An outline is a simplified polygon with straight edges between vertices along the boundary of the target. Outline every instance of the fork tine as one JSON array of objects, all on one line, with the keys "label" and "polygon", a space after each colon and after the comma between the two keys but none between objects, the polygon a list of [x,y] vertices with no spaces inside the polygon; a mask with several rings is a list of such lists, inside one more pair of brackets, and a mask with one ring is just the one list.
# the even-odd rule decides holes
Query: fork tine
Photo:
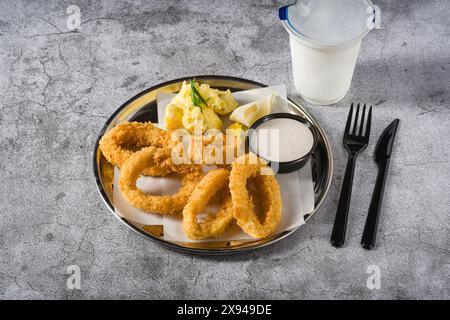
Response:
[{"label": "fork tine", "polygon": [[360,104],[358,103],[356,111],[355,118],[353,126],[352,135],[356,135],[356,129],[357,127],[359,114]]},{"label": "fork tine", "polygon": [[350,132],[350,127],[353,111],[353,103],[351,103],[351,105],[348,116],[345,128],[344,135],[345,136],[347,136]]},{"label": "fork tine", "polygon": [[367,119],[366,129],[365,133],[365,137],[369,138],[370,136],[371,123],[372,113],[372,106],[370,106]]},{"label": "fork tine", "polygon": [[364,125],[365,116],[366,108],[366,104],[364,104],[362,114],[360,125],[359,131],[358,135],[361,136],[362,136],[362,133]]}]

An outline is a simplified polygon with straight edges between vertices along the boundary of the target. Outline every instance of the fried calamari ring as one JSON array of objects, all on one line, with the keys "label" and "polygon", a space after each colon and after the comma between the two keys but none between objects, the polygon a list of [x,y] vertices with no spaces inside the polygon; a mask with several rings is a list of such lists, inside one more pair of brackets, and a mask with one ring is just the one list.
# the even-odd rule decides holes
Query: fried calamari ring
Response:
[{"label": "fried calamari ring", "polygon": [[[158,128],[149,122],[145,123],[135,122],[124,122],[109,130],[102,138],[99,143],[99,147],[105,157],[111,164],[116,165],[120,168],[127,159],[138,150],[146,146],[166,147],[169,137],[169,133],[166,131]],[[144,175],[159,176],[164,176],[170,173],[170,171],[159,166],[153,166],[155,167],[146,168],[143,173]]]},{"label": "fried calamari ring", "polygon": [[[202,239],[220,236],[226,230],[233,218],[233,210],[231,196],[228,189],[229,177],[229,170],[221,168],[208,172],[197,185],[191,195],[183,211],[183,217],[182,226],[183,230],[188,237],[192,239]],[[197,214],[201,213],[206,207],[210,199],[219,191],[225,192],[220,207],[216,215],[209,213],[207,218],[201,223],[197,223]]]},{"label": "fried calamari ring", "polygon": [[[136,183],[137,180],[144,169],[155,165],[155,158],[161,149],[154,147],[146,147],[130,156],[123,164],[120,171],[119,181],[119,187],[122,194],[127,201],[133,206],[144,210],[144,211],[162,214],[176,214],[181,213],[195,187],[204,175],[201,166],[180,164],[180,165],[171,164],[170,167],[171,172],[181,174],[182,176],[182,186],[176,194],[172,195],[162,195],[160,196],[149,194],[137,188]],[[167,165],[168,167],[171,159],[167,159]]]},{"label": "fried calamari ring", "polygon": [[[246,154],[235,161],[232,166],[229,185],[232,198],[234,218],[245,233],[255,238],[262,238],[268,236],[276,231],[281,219],[282,200],[279,185],[272,171],[263,160],[252,154]],[[264,212],[264,216],[261,222],[255,213],[253,201],[248,192],[247,187],[247,180],[251,178],[256,178],[257,186],[262,196],[262,207]]]},{"label": "fried calamari ring", "polygon": [[200,135],[187,134],[185,135],[176,134],[171,136],[171,140],[169,143],[169,148],[174,149],[177,156],[193,163],[198,164],[213,165],[221,167],[229,167],[238,156],[245,154],[245,144],[244,144],[236,136],[231,137],[230,141],[227,141],[227,137],[219,130],[215,129],[208,129],[204,134]]}]

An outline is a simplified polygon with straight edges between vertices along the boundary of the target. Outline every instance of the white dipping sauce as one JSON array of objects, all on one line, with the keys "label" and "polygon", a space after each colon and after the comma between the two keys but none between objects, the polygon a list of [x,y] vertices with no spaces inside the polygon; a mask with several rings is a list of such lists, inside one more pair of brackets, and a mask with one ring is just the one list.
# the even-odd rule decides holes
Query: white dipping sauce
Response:
[{"label": "white dipping sauce", "polygon": [[251,149],[264,159],[277,162],[288,162],[301,158],[310,152],[314,143],[314,138],[310,129],[305,125],[299,121],[288,118],[275,118],[265,122],[256,128],[251,132],[249,141]]}]

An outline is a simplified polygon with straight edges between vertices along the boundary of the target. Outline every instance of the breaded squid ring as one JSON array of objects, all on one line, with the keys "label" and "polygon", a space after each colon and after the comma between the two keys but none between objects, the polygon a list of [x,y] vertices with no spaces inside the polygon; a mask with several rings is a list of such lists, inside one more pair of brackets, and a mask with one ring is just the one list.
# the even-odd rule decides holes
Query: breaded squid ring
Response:
[{"label": "breaded squid ring", "polygon": [[149,194],[137,188],[136,183],[137,180],[144,169],[155,165],[155,157],[160,149],[153,147],[146,147],[130,156],[123,164],[120,170],[119,183],[120,190],[125,199],[133,206],[144,210],[144,211],[162,214],[177,214],[181,213],[195,187],[204,175],[201,166],[195,165],[186,165],[182,164],[178,165],[172,164],[170,167],[171,172],[182,174],[182,186],[176,194],[170,195],[162,195],[160,196]]},{"label": "breaded squid ring", "polygon": [[[261,168],[266,174],[271,170],[264,161],[253,154],[247,154],[237,159],[232,165],[230,176],[230,181],[229,185],[232,198],[234,218],[245,233],[255,238],[262,238],[270,235],[275,232],[280,222],[281,218],[282,203],[280,189],[277,181],[274,175],[261,175]],[[254,211],[254,206],[247,189],[247,180],[255,176],[257,180],[257,187],[262,192],[264,216],[263,221],[260,221]]]},{"label": "breaded squid ring", "polygon": [[[161,148],[167,145],[169,138],[169,134],[168,132],[157,127],[149,122],[145,123],[135,122],[124,122],[109,130],[102,138],[99,143],[99,147],[105,157],[111,164],[116,165],[120,168],[127,159],[138,150],[144,147],[153,146],[159,147]],[[146,168],[142,174],[154,176],[165,176],[170,172],[167,168],[163,168],[160,166],[155,166],[150,168]]]},{"label": "breaded squid ring", "polygon": [[[233,210],[231,196],[228,189],[229,177],[229,170],[220,168],[208,172],[197,185],[191,195],[183,211],[183,217],[182,226],[183,230],[188,237],[192,239],[202,239],[220,236],[226,230],[233,218]],[[210,213],[206,219],[200,223],[197,222],[197,214],[201,213],[206,207],[213,195],[222,190],[225,192],[219,211],[215,215]]]},{"label": "breaded squid ring", "polygon": [[235,158],[235,154],[243,154],[245,150],[243,147],[239,148],[238,143],[232,141],[227,145],[225,135],[217,129],[210,129],[201,135],[195,135],[188,133],[184,135],[182,132],[178,132],[174,135],[172,130],[168,146],[169,149],[173,149],[177,156],[191,162],[196,164],[213,165],[219,166],[221,167],[230,166]]}]

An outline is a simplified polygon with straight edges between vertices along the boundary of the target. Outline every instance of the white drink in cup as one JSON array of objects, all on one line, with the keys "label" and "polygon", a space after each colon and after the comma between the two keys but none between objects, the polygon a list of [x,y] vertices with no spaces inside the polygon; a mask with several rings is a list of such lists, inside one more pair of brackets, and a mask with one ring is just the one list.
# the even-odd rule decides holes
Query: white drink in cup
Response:
[{"label": "white drink in cup", "polygon": [[283,25],[289,33],[293,73],[294,83],[297,92],[303,99],[314,104],[321,105],[333,104],[341,100],[346,94],[350,87],[362,39],[370,30],[368,22],[375,18],[375,10],[369,0],[298,0],[294,4],[281,8],[279,14]]},{"label": "white drink in cup", "polygon": [[351,82],[358,55],[361,41],[343,48],[316,48],[303,45],[293,37],[291,35],[290,40],[294,85],[298,94],[307,101],[319,105],[328,105],[336,103],[342,99],[346,94],[350,87]]}]

